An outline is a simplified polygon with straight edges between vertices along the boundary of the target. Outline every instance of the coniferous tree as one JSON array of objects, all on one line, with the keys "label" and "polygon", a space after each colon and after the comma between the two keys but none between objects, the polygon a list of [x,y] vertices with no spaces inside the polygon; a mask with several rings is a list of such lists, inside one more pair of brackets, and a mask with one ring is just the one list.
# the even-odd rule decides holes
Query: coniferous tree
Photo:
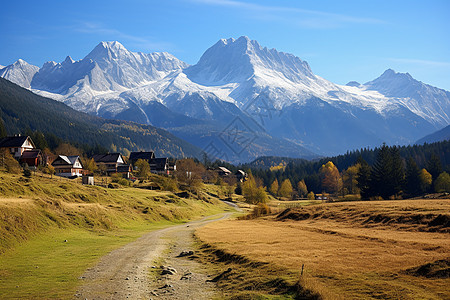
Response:
[{"label": "coniferous tree", "polygon": [[384,199],[388,199],[392,196],[399,195],[402,189],[404,180],[404,175],[403,162],[400,155],[399,150],[396,146],[391,148],[384,144],[383,145],[378,153],[377,159],[372,169],[370,186],[375,196],[380,196]]},{"label": "coniferous tree", "polygon": [[434,153],[432,153],[430,158],[427,164],[427,169],[428,171],[432,176],[433,181],[435,181],[437,178],[442,172],[442,166],[440,158]]},{"label": "coniferous tree", "polygon": [[361,198],[366,200],[373,196],[373,195],[370,184],[371,184],[371,168],[367,162],[361,157],[358,160],[358,164],[360,164],[360,166],[359,170],[357,174],[357,186],[360,190]]},{"label": "coniferous tree", "polygon": [[392,195],[400,195],[404,185],[405,176],[404,165],[403,160],[400,155],[399,147],[395,146],[391,148],[390,149],[391,156],[392,162],[392,167],[390,177],[391,186],[392,190]]},{"label": "coniferous tree", "polygon": [[406,167],[405,188],[405,192],[406,192],[408,196],[413,197],[419,195],[422,191],[421,176],[421,171],[412,157],[411,156],[408,160]]},{"label": "coniferous tree", "polygon": [[7,132],[3,121],[1,117],[0,120],[0,138],[6,137],[7,136]]},{"label": "coniferous tree", "polygon": [[378,153],[377,158],[372,168],[370,184],[369,184],[371,192],[375,195],[380,196],[385,199],[389,198],[392,194],[391,184],[389,181],[391,175],[392,169],[392,159],[390,154],[389,147],[385,144],[383,144]]}]

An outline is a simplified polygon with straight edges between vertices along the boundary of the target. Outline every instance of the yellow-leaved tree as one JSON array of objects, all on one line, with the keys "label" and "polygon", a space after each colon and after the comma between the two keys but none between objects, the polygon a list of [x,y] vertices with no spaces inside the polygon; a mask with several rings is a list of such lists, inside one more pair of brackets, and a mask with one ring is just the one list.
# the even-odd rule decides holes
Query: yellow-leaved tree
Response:
[{"label": "yellow-leaved tree", "polygon": [[277,196],[278,194],[279,186],[278,181],[276,178],[272,183],[269,189],[270,193],[274,196]]},{"label": "yellow-leaved tree", "polygon": [[282,182],[281,186],[279,190],[279,195],[282,197],[288,198],[292,198],[293,190],[292,185],[289,179],[286,179]]},{"label": "yellow-leaved tree", "polygon": [[330,161],[329,160],[326,164],[322,165],[322,166],[319,173],[321,178],[322,186],[323,190],[329,193],[335,193],[339,192],[342,187],[342,180],[339,172],[336,166]]},{"label": "yellow-leaved tree", "polygon": [[297,183],[297,190],[300,197],[305,197],[308,193],[307,187],[304,180],[303,179]]},{"label": "yellow-leaved tree", "polygon": [[242,193],[244,196],[246,200],[246,202],[253,204],[264,203],[267,201],[267,196],[266,192],[262,186],[258,187],[255,180],[251,172],[248,175],[248,179],[242,185]]}]

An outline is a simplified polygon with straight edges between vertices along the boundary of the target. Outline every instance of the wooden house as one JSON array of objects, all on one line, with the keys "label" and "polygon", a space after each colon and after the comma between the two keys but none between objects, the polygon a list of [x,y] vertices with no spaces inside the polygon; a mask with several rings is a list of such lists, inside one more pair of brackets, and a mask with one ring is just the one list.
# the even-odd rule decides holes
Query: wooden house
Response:
[{"label": "wooden house", "polygon": [[248,174],[242,170],[238,170],[235,174],[237,180],[241,182],[245,182],[247,180]]},{"label": "wooden house", "polygon": [[218,167],[218,175],[221,176],[229,176],[232,172],[226,168],[224,167]]},{"label": "wooden house", "polygon": [[98,167],[99,166],[104,165],[106,169],[107,175],[113,174],[118,172],[118,167],[124,165],[125,163],[123,157],[120,153],[107,153],[109,154],[104,154],[94,155],[93,158]]},{"label": "wooden house", "polygon": [[35,146],[33,142],[29,136],[23,136],[19,135],[11,136],[3,138],[0,139],[0,148],[6,148],[13,155],[14,159],[15,157],[18,161],[22,155],[24,151],[35,149]]},{"label": "wooden house", "polygon": [[169,174],[169,162],[168,158],[152,158],[149,163],[151,172],[153,173],[162,174]]},{"label": "wooden house", "polygon": [[52,165],[55,169],[55,172],[57,176],[66,177],[78,177],[83,175],[83,167],[79,156],[68,156],[60,155],[53,161]]},{"label": "wooden house", "polygon": [[129,161],[134,167],[135,165],[135,163],[140,159],[147,161],[150,165],[150,161],[155,158],[154,152],[150,151],[151,152],[145,152],[142,151],[138,152],[131,152],[130,154]]},{"label": "wooden house", "polygon": [[19,162],[22,164],[26,164],[25,163],[30,167],[34,167],[35,168],[40,165],[41,165],[43,161],[42,156],[41,150],[37,149],[32,149],[34,150],[27,150],[23,152],[21,157],[20,158]]},{"label": "wooden house", "polygon": [[132,170],[131,165],[128,164],[125,164],[117,166],[117,173],[122,174],[123,177],[127,179],[129,179],[131,178]]}]

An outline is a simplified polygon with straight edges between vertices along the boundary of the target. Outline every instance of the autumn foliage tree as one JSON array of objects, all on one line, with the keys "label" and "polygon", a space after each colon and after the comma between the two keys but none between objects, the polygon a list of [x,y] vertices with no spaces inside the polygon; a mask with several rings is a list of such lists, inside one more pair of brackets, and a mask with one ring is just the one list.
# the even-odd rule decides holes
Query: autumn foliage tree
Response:
[{"label": "autumn foliage tree", "polygon": [[322,165],[322,166],[319,173],[321,178],[322,186],[323,190],[329,193],[336,193],[341,189],[342,185],[342,180],[339,171],[335,165],[330,161],[329,160],[326,164]]},{"label": "autumn foliage tree", "polygon": [[292,197],[293,189],[292,185],[289,179],[285,179],[282,183],[280,188],[279,190],[279,194],[281,197],[290,198]]},{"label": "autumn foliage tree", "polygon": [[420,172],[419,179],[420,177],[420,187],[422,192],[428,192],[430,189],[432,182],[432,176],[426,169],[422,169]]},{"label": "autumn foliage tree", "polygon": [[348,192],[346,193],[354,194],[358,194],[360,191],[358,187],[358,183],[357,179],[358,177],[358,173],[361,167],[361,163],[358,163],[354,165],[347,168],[348,169],[343,172],[343,188]]},{"label": "autumn foliage tree", "polygon": [[137,172],[137,176],[141,179],[148,179],[148,176],[149,178],[151,172],[149,163],[145,160],[141,159],[138,159],[135,164],[138,170]]},{"label": "autumn foliage tree", "polygon": [[278,196],[279,186],[278,181],[275,177],[275,179],[270,186],[269,190],[272,195],[274,196]]},{"label": "autumn foliage tree", "polygon": [[437,178],[435,182],[435,191],[439,193],[444,192],[450,192],[450,175],[446,172],[442,172]]},{"label": "autumn foliage tree", "polygon": [[254,178],[252,174],[250,173],[249,172],[248,178],[242,185],[242,192],[245,198],[246,202],[253,204],[263,203],[267,202],[267,196],[266,192],[262,186],[258,187]]},{"label": "autumn foliage tree", "polygon": [[297,183],[297,190],[300,197],[305,197],[308,193],[307,187],[305,182],[303,178],[302,180]]}]

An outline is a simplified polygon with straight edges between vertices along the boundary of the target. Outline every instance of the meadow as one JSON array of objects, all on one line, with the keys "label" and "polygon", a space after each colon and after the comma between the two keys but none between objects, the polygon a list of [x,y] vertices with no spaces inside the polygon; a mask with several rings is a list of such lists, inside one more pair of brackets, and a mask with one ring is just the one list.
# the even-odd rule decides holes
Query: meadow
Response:
[{"label": "meadow", "polygon": [[[287,281],[296,282],[304,288],[319,294],[318,298],[331,299],[450,299],[450,271],[450,199],[439,199],[437,200],[411,200],[327,203],[298,207],[285,210],[276,215],[250,220],[230,220],[213,223],[197,230],[196,236],[205,247],[220,253],[242,258],[257,265],[252,270],[248,269],[246,274],[268,270],[268,266],[278,269]],[[237,284],[230,279],[229,285]]]},{"label": "meadow", "polygon": [[[216,198],[202,192],[197,195],[192,195],[187,198],[182,198],[171,192],[129,187],[123,187],[112,189],[94,186],[84,186],[77,182],[61,178],[50,178],[35,176],[30,178],[0,172],[0,299],[25,299],[48,298],[63,299],[72,298],[78,285],[82,284],[79,278],[87,268],[94,265],[103,255],[142,236],[144,233],[164,227],[224,211],[228,208]],[[207,190],[215,189],[209,186]]]}]

